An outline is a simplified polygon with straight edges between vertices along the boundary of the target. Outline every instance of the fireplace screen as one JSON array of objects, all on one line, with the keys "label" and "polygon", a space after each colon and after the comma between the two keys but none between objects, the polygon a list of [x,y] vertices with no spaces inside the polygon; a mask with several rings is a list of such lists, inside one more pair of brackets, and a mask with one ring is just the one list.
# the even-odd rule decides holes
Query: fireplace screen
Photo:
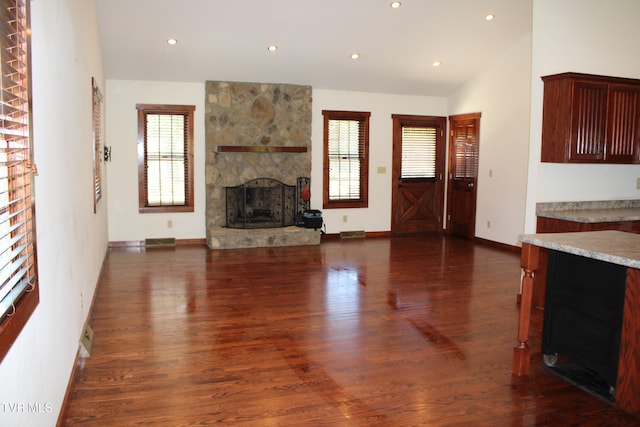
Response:
[{"label": "fireplace screen", "polygon": [[258,178],[236,187],[225,187],[226,195],[226,222],[228,228],[263,228],[282,227],[294,225],[296,212],[296,186],[289,186],[277,180],[268,178]]}]

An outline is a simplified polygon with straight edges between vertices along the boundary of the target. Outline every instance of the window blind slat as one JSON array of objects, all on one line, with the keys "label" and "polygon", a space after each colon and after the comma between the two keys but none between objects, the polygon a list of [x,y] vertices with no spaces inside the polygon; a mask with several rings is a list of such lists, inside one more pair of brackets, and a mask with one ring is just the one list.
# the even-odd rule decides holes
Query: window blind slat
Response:
[{"label": "window blind slat", "polygon": [[2,256],[16,262],[10,264],[6,264],[4,269],[0,270],[0,293],[0,299],[3,299],[5,295],[9,293],[11,289],[15,284],[25,273],[15,274],[20,270],[26,270],[23,266],[25,265],[28,258],[28,256],[19,256],[25,249],[27,245],[21,245],[12,252]]},{"label": "window blind slat", "polygon": [[[0,225],[2,231],[0,235],[0,239],[9,239],[5,241],[11,244],[4,247],[0,250],[3,252],[7,250],[18,240],[25,237],[28,234],[24,232],[20,233],[16,233],[16,230],[18,230],[22,227],[26,227],[31,226],[31,219],[15,223],[11,223],[11,220],[7,219]],[[17,240],[10,237],[14,236]],[[2,267],[0,264],[0,270]]]}]

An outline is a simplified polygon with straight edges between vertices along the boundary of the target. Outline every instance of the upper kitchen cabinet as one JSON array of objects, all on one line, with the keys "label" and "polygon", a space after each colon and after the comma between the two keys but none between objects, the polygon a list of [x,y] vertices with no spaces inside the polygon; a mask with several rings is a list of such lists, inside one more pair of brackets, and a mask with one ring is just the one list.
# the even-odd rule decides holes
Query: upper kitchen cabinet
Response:
[{"label": "upper kitchen cabinet", "polygon": [[573,73],[563,73],[542,77],[544,88],[541,162],[567,163],[640,163],[640,80]]}]

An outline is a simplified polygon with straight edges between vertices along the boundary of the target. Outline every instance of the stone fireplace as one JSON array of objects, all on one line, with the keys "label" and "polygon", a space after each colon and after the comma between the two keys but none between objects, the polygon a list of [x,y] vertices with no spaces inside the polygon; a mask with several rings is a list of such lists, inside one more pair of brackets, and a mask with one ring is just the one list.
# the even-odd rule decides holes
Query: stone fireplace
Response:
[{"label": "stone fireplace", "polygon": [[298,186],[300,177],[309,177],[311,172],[311,119],[312,87],[295,85],[207,81],[206,86],[205,111],[206,133],[206,215],[207,245],[213,249],[245,247],[284,246],[319,244],[320,231],[293,226],[233,228],[227,226],[227,201],[226,188],[239,186],[258,179],[276,180],[287,186]]}]

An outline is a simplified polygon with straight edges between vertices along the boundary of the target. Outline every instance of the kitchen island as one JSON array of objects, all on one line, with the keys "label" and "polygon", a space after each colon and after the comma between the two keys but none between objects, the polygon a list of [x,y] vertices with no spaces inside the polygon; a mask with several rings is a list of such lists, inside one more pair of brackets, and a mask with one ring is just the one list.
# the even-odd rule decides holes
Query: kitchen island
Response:
[{"label": "kitchen island", "polygon": [[[536,203],[537,224],[536,233],[559,233],[608,230],[616,230],[640,234],[640,200],[609,200],[605,201],[542,202]],[[538,274],[535,278],[535,284],[533,289],[532,302],[534,308],[543,309],[545,297],[546,288],[537,284],[546,282],[547,249],[543,249],[540,253]]]},{"label": "kitchen island", "polygon": [[[615,350],[617,357],[615,361],[615,405],[628,412],[640,416],[640,358],[636,358],[636,354],[640,354],[640,234],[608,230],[583,232],[530,234],[519,236],[522,244],[521,266],[523,270],[520,311],[518,330],[518,344],[513,351],[513,374],[520,376],[528,375],[531,363],[530,352],[528,345],[532,296],[536,272],[539,268],[540,252],[544,250],[560,254],[567,254],[580,260],[580,264],[559,262],[555,268],[563,273],[564,281],[570,280],[572,275],[577,276],[576,283],[572,285],[576,298],[584,292],[579,287],[585,278],[593,283],[589,289],[598,291],[605,296],[611,281],[621,282],[621,297],[617,312],[620,319],[619,332],[613,331],[610,335],[618,337]],[[597,271],[607,271],[600,268],[602,264],[611,265],[613,269],[623,269],[620,278],[608,280],[608,276],[595,274],[591,277],[582,271],[593,267]],[[567,307],[571,308],[571,298],[565,298]],[[545,329],[549,326],[545,317]]]}]

